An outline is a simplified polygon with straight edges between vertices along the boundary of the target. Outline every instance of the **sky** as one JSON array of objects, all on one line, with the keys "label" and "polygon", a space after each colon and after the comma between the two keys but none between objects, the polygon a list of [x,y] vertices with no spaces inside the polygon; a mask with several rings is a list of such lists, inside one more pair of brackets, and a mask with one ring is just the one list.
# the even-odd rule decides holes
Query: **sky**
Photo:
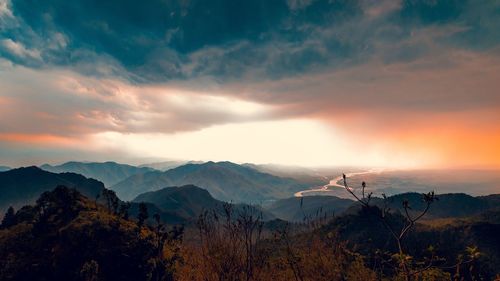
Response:
[{"label": "sky", "polygon": [[15,166],[69,161],[116,161],[136,163],[165,159],[214,160],[311,166],[362,166],[404,168],[500,168],[500,0],[214,0],[150,0],[146,1],[114,0],[105,1],[93,0],[0,0],[0,164]]}]

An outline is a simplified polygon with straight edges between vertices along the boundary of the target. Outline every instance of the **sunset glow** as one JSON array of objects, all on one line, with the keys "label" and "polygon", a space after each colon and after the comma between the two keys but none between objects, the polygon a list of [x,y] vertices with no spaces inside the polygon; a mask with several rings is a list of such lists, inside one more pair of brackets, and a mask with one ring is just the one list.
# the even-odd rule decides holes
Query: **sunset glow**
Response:
[{"label": "sunset glow", "polygon": [[[77,158],[122,160],[137,163],[147,159],[229,160],[239,162],[271,163],[310,166],[440,167],[500,167],[500,100],[499,87],[500,61],[498,35],[500,20],[487,12],[493,9],[486,4],[478,5],[473,9],[464,4],[456,14],[448,15],[445,9],[434,12],[439,19],[426,18],[418,9],[403,1],[380,1],[379,6],[369,1],[361,1],[355,6],[331,12],[342,18],[338,23],[306,22],[296,18],[296,25],[287,26],[291,19],[269,19],[268,25],[241,26],[242,35],[221,32],[221,37],[195,39],[186,26],[182,38],[176,26],[170,26],[144,34],[141,23],[130,23],[130,40],[122,42],[116,35],[121,32],[122,19],[103,18],[88,11],[81,11],[80,23],[60,16],[54,3],[39,8],[54,12],[50,19],[30,18],[24,6],[9,0],[0,0],[0,154],[2,164],[17,166],[39,161],[60,162]],[[294,13],[307,13],[308,1],[288,1],[288,9]],[[298,44],[284,35],[285,29],[303,41]],[[79,25],[85,21],[107,23],[91,27]],[[478,12],[489,27],[475,21]]]}]

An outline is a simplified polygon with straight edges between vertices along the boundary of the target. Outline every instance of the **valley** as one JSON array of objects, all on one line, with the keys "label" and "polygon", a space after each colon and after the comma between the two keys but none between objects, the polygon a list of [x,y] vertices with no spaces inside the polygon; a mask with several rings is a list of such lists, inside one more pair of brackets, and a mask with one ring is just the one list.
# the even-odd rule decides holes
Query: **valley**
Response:
[{"label": "valley", "polygon": [[[367,259],[366,264],[374,267],[372,260],[379,249],[391,252],[397,251],[386,228],[377,219],[377,210],[390,210],[385,216],[390,226],[396,229],[404,226],[408,219],[418,217],[423,211],[426,215],[416,223],[408,234],[408,249],[416,259],[426,259],[426,253],[419,245],[438,245],[438,251],[443,260],[452,261],[471,245],[486,256],[481,259],[481,276],[491,276],[486,272],[500,272],[500,253],[498,237],[500,230],[500,194],[485,194],[473,195],[452,192],[444,193],[436,186],[437,197],[429,210],[421,194],[430,191],[427,187],[435,184],[457,181],[455,171],[404,171],[361,169],[346,172],[347,181],[352,191],[359,194],[360,180],[367,180],[367,192],[375,192],[368,208],[358,202],[343,188],[342,175],[328,177],[338,173],[338,168],[317,170],[208,161],[203,163],[189,163],[163,171],[112,162],[96,163],[72,163],[58,166],[20,167],[0,172],[0,208],[5,214],[0,229],[0,252],[15,256],[14,249],[6,245],[29,245],[12,242],[16,235],[31,235],[35,230],[36,236],[27,240],[34,247],[40,243],[36,237],[56,241],[53,235],[60,230],[64,239],[71,239],[72,235],[90,235],[106,243],[112,243],[98,233],[107,233],[117,238],[118,246],[99,246],[113,251],[120,263],[138,263],[127,258],[155,245],[142,235],[166,239],[167,247],[189,263],[179,263],[177,270],[193,270],[191,263],[202,264],[206,261],[192,260],[193,255],[206,255],[211,247],[217,247],[229,255],[240,253],[250,244],[257,248],[250,255],[263,255],[261,251],[269,251],[282,256],[288,243],[293,243],[296,253],[311,261],[316,258],[303,243],[320,243],[314,251],[324,252],[333,236],[343,248],[341,256],[353,250]],[[474,172],[475,178],[462,171],[461,181],[483,182],[486,191],[496,175],[490,171]],[[39,255],[44,250],[35,248],[21,258],[44,264]],[[121,180],[117,184],[109,186],[87,175],[98,178]],[[386,199],[380,197],[381,193],[388,190],[386,185],[395,185]],[[288,280],[292,272],[285,268],[280,274],[288,276],[277,280]],[[53,242],[55,247],[88,247],[83,244],[70,246]],[[70,254],[59,252],[50,259],[58,260]],[[106,271],[101,274],[109,274],[113,271],[108,263],[103,261]],[[130,270],[139,277],[146,272],[139,268]],[[92,251],[89,256],[98,257],[106,252]],[[210,255],[210,262],[225,262]],[[75,258],[75,263],[68,266],[77,268],[81,261]],[[270,257],[261,256],[266,262],[275,263]],[[444,238],[450,233],[454,234],[454,241]],[[74,173],[77,166],[86,176]],[[21,273],[17,267],[9,267],[11,271]],[[300,263],[300,268],[308,268],[307,263]],[[348,262],[342,270],[350,271]],[[138,244],[127,244],[131,242],[145,245],[143,250]],[[144,258],[153,259],[144,251]],[[271,271],[260,272],[268,277]],[[317,187],[318,182],[330,182]],[[50,172],[43,169],[54,171],[55,167],[61,172]],[[280,258],[289,258],[286,254]]]}]

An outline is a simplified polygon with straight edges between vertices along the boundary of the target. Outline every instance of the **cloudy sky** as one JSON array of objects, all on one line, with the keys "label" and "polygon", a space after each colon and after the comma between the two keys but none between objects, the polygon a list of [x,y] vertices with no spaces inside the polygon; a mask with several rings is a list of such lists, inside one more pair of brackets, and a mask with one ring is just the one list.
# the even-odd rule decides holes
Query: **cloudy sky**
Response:
[{"label": "cloudy sky", "polygon": [[20,165],[71,160],[111,160],[135,162],[164,159],[219,160],[302,165],[351,165],[401,167],[500,167],[500,0],[359,0],[146,0],[74,0],[0,0],[0,164]]}]

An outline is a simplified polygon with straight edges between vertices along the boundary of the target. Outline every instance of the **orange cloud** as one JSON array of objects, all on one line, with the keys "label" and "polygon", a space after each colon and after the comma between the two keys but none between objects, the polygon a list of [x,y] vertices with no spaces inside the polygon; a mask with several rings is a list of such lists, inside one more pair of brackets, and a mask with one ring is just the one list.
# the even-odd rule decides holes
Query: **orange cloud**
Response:
[{"label": "orange cloud", "polygon": [[5,106],[10,104],[11,102],[11,100],[9,98],[0,96],[0,106]]},{"label": "orange cloud", "polygon": [[328,123],[346,138],[351,140],[354,146],[359,148],[360,153],[366,147],[374,147],[386,155],[403,155],[410,158],[418,159],[424,166],[440,168],[449,167],[487,167],[496,168],[500,167],[500,126],[500,114],[493,110],[473,110],[475,111],[433,113],[429,112],[425,114],[399,114],[395,112],[382,112],[370,113],[354,112],[350,114],[334,115],[318,115],[314,117]]},{"label": "orange cloud", "polygon": [[66,137],[54,135],[46,134],[26,134],[6,133],[2,133],[0,136],[0,141],[4,141],[13,143],[24,144],[30,144],[34,145],[39,146],[66,147],[71,147],[80,146],[84,144],[84,139],[77,139]]}]

